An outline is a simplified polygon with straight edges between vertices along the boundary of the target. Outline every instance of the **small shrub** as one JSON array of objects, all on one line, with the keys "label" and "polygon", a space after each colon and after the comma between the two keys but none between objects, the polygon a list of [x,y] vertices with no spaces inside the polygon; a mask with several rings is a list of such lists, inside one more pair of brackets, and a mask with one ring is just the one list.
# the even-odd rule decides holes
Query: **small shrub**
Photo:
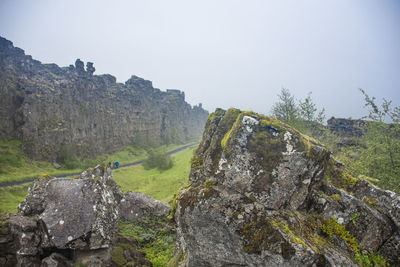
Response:
[{"label": "small shrub", "polygon": [[73,150],[72,147],[64,145],[65,146],[62,146],[57,156],[57,162],[64,166],[65,168],[70,169],[74,169],[80,167],[80,163]]},{"label": "small shrub", "polygon": [[143,163],[144,168],[147,170],[155,168],[157,168],[160,170],[166,170],[172,168],[173,164],[172,157],[165,152],[163,151],[157,151],[151,150],[148,152],[148,156],[147,158]]},{"label": "small shrub", "polygon": [[357,262],[358,263],[363,267],[385,267],[390,265],[386,262],[386,259],[376,252],[377,253],[373,253],[369,254],[365,251],[364,251],[361,253],[356,254],[355,258]]}]

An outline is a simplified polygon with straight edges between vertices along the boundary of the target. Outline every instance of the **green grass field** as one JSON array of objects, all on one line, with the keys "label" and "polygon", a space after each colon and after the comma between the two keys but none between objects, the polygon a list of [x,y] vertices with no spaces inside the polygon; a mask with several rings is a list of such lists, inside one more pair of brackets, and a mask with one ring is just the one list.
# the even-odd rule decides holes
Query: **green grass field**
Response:
[{"label": "green grass field", "polygon": [[195,148],[189,148],[173,155],[173,160],[174,164],[172,168],[164,171],[161,171],[157,169],[145,170],[142,165],[137,165],[119,169],[113,171],[114,179],[120,185],[122,192],[133,191],[145,193],[158,200],[168,203],[179,188],[187,184],[190,170],[190,159],[193,155]]},{"label": "green grass field", "polygon": [[10,187],[0,188],[0,213],[13,213],[17,212],[17,208],[19,203],[25,199],[28,190],[29,184],[25,184],[21,185],[15,186]]},{"label": "green grass field", "polygon": [[[118,161],[122,164],[133,162],[146,158],[146,153],[144,149],[139,149],[128,146],[122,151],[109,155],[101,155],[94,159],[88,159],[83,161],[82,163],[86,168],[67,169],[63,168],[59,169],[54,168],[49,162],[39,161],[33,161],[28,159],[23,152],[21,148],[21,142],[16,140],[9,141],[0,141],[0,183],[16,181],[21,181],[37,177],[38,175],[47,174],[53,176],[62,175],[64,174],[81,172],[88,167],[92,167],[103,162],[113,162]],[[171,145],[158,147],[166,151],[171,151],[184,145],[180,145],[173,144]]]},{"label": "green grass field", "polygon": [[[113,171],[114,178],[124,192],[131,191],[143,192],[153,197],[166,203],[171,199],[176,191],[187,183],[190,169],[190,164],[189,162],[195,148],[193,147],[184,150],[172,155],[174,163],[173,168],[161,172],[157,169],[145,170],[142,165],[138,165],[117,169]],[[29,184],[25,184],[11,187],[0,188],[0,213],[11,212],[16,212],[18,204],[25,198]],[[134,155],[129,157],[129,151],[127,149],[109,156],[110,161],[117,159],[123,164],[145,158],[146,154]],[[182,146],[183,145],[173,145],[163,148],[169,151]],[[12,175],[23,174],[21,171]],[[40,173],[34,173],[33,178]],[[83,170],[75,170],[78,172]]]}]

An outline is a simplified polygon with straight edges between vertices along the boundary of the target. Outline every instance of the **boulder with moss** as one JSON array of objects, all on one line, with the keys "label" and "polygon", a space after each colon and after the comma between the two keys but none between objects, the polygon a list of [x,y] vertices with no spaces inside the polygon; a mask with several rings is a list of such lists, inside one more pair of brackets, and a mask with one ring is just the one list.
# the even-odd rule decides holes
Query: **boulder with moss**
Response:
[{"label": "boulder with moss", "polygon": [[113,180],[111,170],[102,166],[98,166],[93,169],[86,170],[77,179],[56,179],[48,176],[36,179],[30,187],[26,199],[20,204],[18,213],[10,218],[9,225],[18,246],[17,257],[19,266],[31,265],[36,266],[62,266],[81,263],[87,266],[108,266],[111,262],[112,247],[117,237],[119,216],[119,204],[123,196],[119,188]]},{"label": "boulder with moss", "polygon": [[[325,146],[277,120],[255,113],[234,109],[224,110],[218,109],[208,117],[202,140],[191,163],[190,185],[180,192],[174,204],[174,218],[177,224],[177,239],[176,254],[182,255],[185,266],[361,266],[368,262],[384,265],[389,262],[394,265],[399,265],[399,247],[398,204],[399,196],[392,192],[381,190],[371,185],[366,181],[357,179],[348,174],[342,164],[334,160]],[[369,204],[366,198],[375,200]]]}]

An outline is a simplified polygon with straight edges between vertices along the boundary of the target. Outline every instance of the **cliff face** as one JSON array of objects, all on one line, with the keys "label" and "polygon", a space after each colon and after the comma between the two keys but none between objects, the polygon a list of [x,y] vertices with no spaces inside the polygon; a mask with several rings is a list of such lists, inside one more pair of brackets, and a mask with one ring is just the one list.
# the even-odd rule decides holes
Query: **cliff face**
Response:
[{"label": "cliff face", "polygon": [[352,177],[341,163],[331,158],[328,150],[321,144],[277,120],[251,112],[244,112],[234,109],[226,111],[218,109],[208,117],[202,140],[192,160],[192,167],[190,177],[190,186],[182,190],[176,199],[174,217],[177,224],[177,246],[185,256],[185,266],[366,266],[367,262],[378,262],[376,266],[383,266],[384,258],[394,266],[399,266],[400,244],[400,196],[390,191],[384,191],[370,184],[365,180]]},{"label": "cliff face", "polygon": [[[86,156],[107,151],[115,151],[133,142],[134,138],[142,138],[158,142],[183,141],[201,135],[208,112],[202,109],[201,105],[192,107],[185,102],[184,93],[177,90],[169,90],[163,92],[153,87],[151,82],[135,76],[131,77],[125,84],[117,83],[115,77],[108,75],[93,75],[94,69],[93,64],[88,62],[85,71],[83,62],[79,60],[72,66],[61,68],[54,64],[42,64],[25,53],[19,48],[14,47],[10,41],[0,37],[0,126],[0,138],[16,138],[22,141],[25,150],[32,158],[54,158],[63,146],[71,147],[81,155]],[[94,145],[101,143],[102,147]]]}]

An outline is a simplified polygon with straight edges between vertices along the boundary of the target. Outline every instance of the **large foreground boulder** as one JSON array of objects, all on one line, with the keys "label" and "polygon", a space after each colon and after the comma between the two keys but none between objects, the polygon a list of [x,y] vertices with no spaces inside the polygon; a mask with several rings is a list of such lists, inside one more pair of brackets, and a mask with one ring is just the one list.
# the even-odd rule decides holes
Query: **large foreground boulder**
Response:
[{"label": "large foreground boulder", "polygon": [[184,266],[355,266],[374,261],[382,263],[386,260],[395,265],[400,265],[399,208],[400,196],[390,191],[384,191],[371,185],[367,181],[355,178],[346,172],[343,165],[330,157],[330,152],[321,144],[277,120],[254,113],[231,109],[227,111],[217,109],[208,119],[202,141],[191,162],[190,186],[181,191],[176,200],[174,217],[177,225],[177,253],[184,255]]},{"label": "large foreground boulder", "polygon": [[98,166],[84,172],[78,177],[74,179],[58,179],[47,177],[36,179],[30,187],[26,199],[18,206],[19,212],[10,218],[9,222],[11,231],[17,241],[19,249],[17,253],[18,266],[63,266],[81,263],[87,266],[109,266],[111,262],[111,252],[117,236],[119,215],[119,204],[123,196],[119,188],[113,180],[111,170],[102,166]]}]

